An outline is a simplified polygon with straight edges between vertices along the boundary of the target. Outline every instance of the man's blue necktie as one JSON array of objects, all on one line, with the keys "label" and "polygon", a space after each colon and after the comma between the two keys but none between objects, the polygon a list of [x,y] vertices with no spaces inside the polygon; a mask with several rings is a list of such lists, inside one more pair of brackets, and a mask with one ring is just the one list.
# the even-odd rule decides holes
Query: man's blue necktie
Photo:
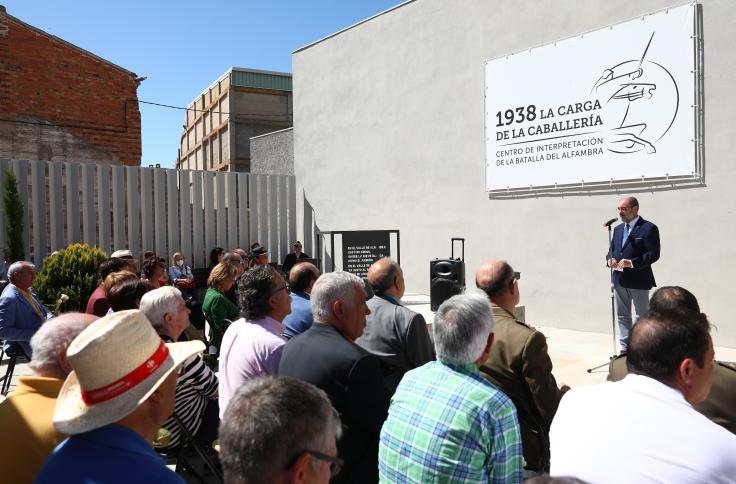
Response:
[{"label": "man's blue necktie", "polygon": [[627,239],[629,235],[629,225],[627,222],[624,227],[624,231],[623,235],[622,246],[625,244]]}]

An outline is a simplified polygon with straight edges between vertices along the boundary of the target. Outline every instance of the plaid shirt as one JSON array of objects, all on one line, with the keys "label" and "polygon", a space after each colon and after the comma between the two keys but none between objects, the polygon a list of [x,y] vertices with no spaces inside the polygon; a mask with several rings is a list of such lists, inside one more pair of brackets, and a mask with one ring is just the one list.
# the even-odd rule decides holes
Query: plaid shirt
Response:
[{"label": "plaid shirt", "polygon": [[475,365],[457,366],[435,361],[406,373],[392,398],[388,417],[380,433],[379,470],[381,482],[467,482],[520,483],[523,477],[521,441],[516,409],[508,397],[482,377]]}]

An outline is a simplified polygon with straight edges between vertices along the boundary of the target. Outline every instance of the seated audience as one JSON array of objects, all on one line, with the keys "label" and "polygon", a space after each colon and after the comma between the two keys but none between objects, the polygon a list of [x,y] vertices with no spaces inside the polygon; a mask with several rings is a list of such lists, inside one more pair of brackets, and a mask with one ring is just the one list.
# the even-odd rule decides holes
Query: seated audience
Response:
[{"label": "seated audience", "polygon": [[133,309],[138,309],[141,297],[149,290],[149,286],[147,282],[139,279],[135,274],[125,271],[124,272],[109,275],[107,280],[114,278],[112,283],[108,286],[106,281],[106,296],[110,304],[110,308],[109,313]]},{"label": "seated audience", "polygon": [[4,436],[0,441],[0,454],[3,460],[2,477],[5,482],[14,483],[31,483],[54,448],[67,437],[55,429],[52,420],[57,396],[70,370],[66,357],[67,348],[78,334],[98,317],[92,315],[77,313],[67,313],[48,321],[34,334],[30,341],[33,357],[29,365],[34,375],[29,376],[21,376],[17,387],[0,405],[0,425]]},{"label": "seated audience", "polygon": [[224,415],[220,430],[221,459],[225,480],[229,484],[262,483],[301,483],[327,484],[340,470],[341,460],[337,458],[336,441],[340,433],[340,420],[324,392],[309,384],[290,378],[263,377],[244,383],[234,395]]},{"label": "seated audience", "polygon": [[207,282],[208,286],[202,305],[202,311],[207,318],[210,326],[209,333],[209,353],[213,355],[219,354],[221,342],[229,321],[236,319],[239,313],[237,306],[224,295],[235,282],[237,275],[237,270],[230,264],[222,262],[213,267]]},{"label": "seated audience", "polygon": [[309,329],[313,323],[313,318],[310,300],[310,295],[314,284],[320,275],[319,269],[311,263],[306,262],[302,262],[295,265],[293,271],[287,273],[289,278],[291,306],[291,312],[284,320],[284,329],[283,336],[288,339]]},{"label": "seated audience", "polygon": [[196,286],[193,273],[190,267],[185,264],[184,256],[179,252],[175,252],[172,256],[172,265],[170,266],[168,271],[169,279],[173,285],[180,289],[185,299],[190,299],[194,297],[194,289]]},{"label": "seated audience", "polygon": [[245,269],[247,269],[248,255],[247,251],[241,248],[236,248],[231,251],[239,255],[243,261],[244,270]]},{"label": "seated audience", "polygon": [[553,365],[548,353],[545,335],[515,317],[514,311],[520,300],[519,275],[506,261],[492,260],[482,263],[476,274],[476,286],[485,292],[492,304],[494,320],[494,344],[489,356],[480,368],[483,375],[500,388],[516,404],[522,437],[522,444],[526,469],[537,472],[547,472],[549,468],[549,429],[563,393],[570,388],[564,385],[560,389],[552,373]]},{"label": "seated audience", "polygon": [[144,260],[143,265],[143,279],[148,285],[149,289],[156,289],[166,284],[169,279],[166,270],[166,264],[165,259],[155,256]]},{"label": "seated audience", "polygon": [[126,260],[118,258],[112,258],[100,264],[99,269],[101,277],[101,281],[98,287],[92,293],[88,301],[85,312],[88,314],[93,314],[99,317],[105,316],[110,308],[110,304],[105,294],[105,280],[109,274],[125,270],[129,266]]},{"label": "seated audience", "polygon": [[269,259],[269,253],[267,249],[259,245],[257,245],[254,249],[253,247],[249,255],[249,268],[253,268],[259,266],[264,266],[268,265]]},{"label": "seated audience", "polygon": [[81,482],[128,483],[138,482],[183,483],[182,479],[166,467],[164,462],[151,446],[158,430],[174,409],[177,370],[182,363],[205,347],[200,341],[164,344],[141,311],[133,310],[118,312],[95,321],[79,334],[67,350],[67,359],[73,371],[68,376],[58,396],[53,420],[57,430],[71,436],[55,449],[37,477],[36,483],[72,483]]},{"label": "seated audience", "polygon": [[290,301],[288,295],[288,287],[282,277],[272,268],[267,266],[253,269],[242,274],[239,287],[240,311],[243,316],[228,327],[223,338],[220,359],[219,385],[220,403],[220,416],[222,417],[231,397],[244,382],[261,376],[277,374],[282,351],[285,341],[280,335],[283,331],[282,321],[290,311]]},{"label": "seated audience", "polygon": [[216,265],[222,261],[225,251],[222,247],[216,247],[209,253],[208,277],[212,270]]},{"label": "seated audience", "polygon": [[137,261],[135,260],[131,251],[126,249],[124,250],[119,250],[115,251],[111,254],[110,258],[119,258],[124,260],[127,265],[126,270],[136,274],[138,273]]},{"label": "seated audience", "polygon": [[345,465],[335,482],[377,482],[378,438],[381,426],[385,420],[391,393],[385,386],[380,359],[355,344],[355,340],[362,334],[368,311],[363,281],[355,275],[344,272],[333,272],[322,275],[313,286],[311,301],[314,323],[310,329],[290,339],[284,348],[278,374],[299,379],[313,384],[325,391],[341,417],[344,427],[343,437],[338,444],[338,455],[345,460]]},{"label": "seated audience", "polygon": [[710,325],[705,315],[685,312],[650,312],[637,322],[630,333],[627,356],[628,375],[621,381],[576,388],[568,392],[562,399],[550,431],[551,453],[551,475],[566,475],[597,483],[646,482],[688,483],[693,482],[731,482],[736,473],[736,436],[691,408],[706,399],[712,383],[714,350],[709,332]]},{"label": "seated audience", "polygon": [[494,324],[491,307],[485,295],[472,293],[453,296],[438,308],[433,325],[434,341],[437,359],[405,374],[393,396],[386,421],[381,431],[379,458],[379,470],[382,482],[493,482],[518,483],[522,481],[522,446],[515,407],[509,398],[480,374],[478,367],[486,361],[494,343]]},{"label": "seated audience", "polygon": [[293,247],[295,251],[286,255],[282,265],[282,270],[288,277],[291,269],[300,259],[308,259],[311,257],[302,251],[302,244],[300,241],[296,241]]},{"label": "seated audience", "polygon": [[366,321],[366,327],[362,336],[356,340],[357,344],[387,362],[394,370],[387,379],[387,385],[393,393],[406,371],[416,368],[435,359],[435,351],[423,316],[403,306],[401,302],[405,289],[403,272],[397,262],[387,257],[374,262],[368,269],[367,279],[375,294],[367,303],[370,313]]},{"label": "seated audience", "polygon": [[0,296],[0,339],[4,340],[4,351],[9,354],[20,351],[27,357],[32,357],[30,340],[33,335],[41,326],[43,322],[53,316],[49,310],[43,305],[32,287],[36,274],[35,266],[31,262],[22,261],[12,263],[9,267],[7,272],[9,283],[2,292]]},{"label": "seated audience", "polygon": [[[736,364],[716,361],[713,370],[713,380],[710,392],[704,401],[692,406],[698,411],[716,423],[724,427],[732,433],[736,434],[736,381]],[[649,311],[664,314],[670,312],[689,313],[697,315],[701,312],[697,300],[693,294],[680,286],[665,286],[656,290],[650,300]],[[627,356],[624,354],[613,360],[609,366],[608,381],[618,381],[622,379],[628,374],[627,365]]]},{"label": "seated audience", "polygon": [[238,304],[238,288],[237,288],[239,279],[245,268],[247,257],[244,259],[241,254],[235,251],[225,253],[221,262],[232,265],[236,270],[236,277],[235,282],[229,290],[224,293],[228,298],[231,301],[236,305]]},{"label": "seated audience", "polygon": [[[195,354],[185,362],[177,378],[176,391],[175,413],[189,431],[205,449],[211,449],[212,442],[216,439],[219,422],[219,412],[217,398],[218,381],[214,373],[204,362],[200,354]],[[176,342],[189,324],[189,310],[179,290],[171,286],[167,286],[147,292],[141,300],[140,308],[161,338],[167,343]],[[182,430],[171,416],[162,426],[171,433],[167,448],[176,448],[182,440]]]}]

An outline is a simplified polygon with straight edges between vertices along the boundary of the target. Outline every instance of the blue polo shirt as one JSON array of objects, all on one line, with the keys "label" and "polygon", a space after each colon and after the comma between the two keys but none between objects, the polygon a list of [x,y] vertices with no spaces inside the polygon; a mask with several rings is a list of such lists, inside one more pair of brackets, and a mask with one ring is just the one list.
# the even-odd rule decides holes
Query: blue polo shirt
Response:
[{"label": "blue polo shirt", "polygon": [[283,334],[285,337],[290,338],[304,332],[312,326],[313,322],[313,316],[311,308],[310,295],[303,292],[296,292],[290,294],[291,300],[291,313],[287,315],[283,322],[284,327]]},{"label": "blue polo shirt", "polygon": [[113,483],[128,484],[136,482],[148,482],[182,484],[186,481],[166,467],[164,461],[142,437],[126,427],[116,424],[111,424],[88,432],[70,437],[56,447],[37,477],[35,483]]}]

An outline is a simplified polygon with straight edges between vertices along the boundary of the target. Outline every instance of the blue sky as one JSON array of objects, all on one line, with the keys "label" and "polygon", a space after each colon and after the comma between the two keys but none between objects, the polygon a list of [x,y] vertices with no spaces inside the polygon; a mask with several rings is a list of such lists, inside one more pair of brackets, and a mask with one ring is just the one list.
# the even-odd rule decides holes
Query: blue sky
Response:
[{"label": "blue sky", "polygon": [[[138,98],[142,100],[185,107],[217,78],[232,66],[287,72],[291,72],[291,52],[301,47],[402,2],[402,0],[323,0],[303,1],[291,0],[202,2],[161,0],[128,0],[124,2],[79,0],[0,0],[10,15],[59,37],[142,76],[148,77],[138,89]],[[143,156],[142,165],[158,163],[166,167],[174,167],[185,112],[141,104]]]}]

